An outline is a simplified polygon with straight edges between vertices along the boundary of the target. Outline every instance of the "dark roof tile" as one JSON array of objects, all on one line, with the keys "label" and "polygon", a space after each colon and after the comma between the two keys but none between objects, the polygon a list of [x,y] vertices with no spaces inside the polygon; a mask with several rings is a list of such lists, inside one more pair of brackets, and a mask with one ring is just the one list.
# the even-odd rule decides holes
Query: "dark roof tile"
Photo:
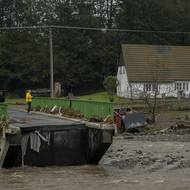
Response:
[{"label": "dark roof tile", "polygon": [[129,81],[138,82],[160,81],[161,82],[184,81],[190,81],[190,46],[172,46],[156,45],[152,45],[122,44],[122,58],[127,70]]}]

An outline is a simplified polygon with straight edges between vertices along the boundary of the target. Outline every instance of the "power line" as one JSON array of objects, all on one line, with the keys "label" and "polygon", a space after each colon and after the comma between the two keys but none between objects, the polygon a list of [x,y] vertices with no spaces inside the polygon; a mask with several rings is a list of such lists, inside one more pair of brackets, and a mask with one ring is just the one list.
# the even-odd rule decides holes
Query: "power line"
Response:
[{"label": "power line", "polygon": [[51,97],[55,96],[54,95],[54,78],[53,67],[54,63],[53,58],[53,41],[52,30],[55,29],[64,29],[83,30],[93,31],[110,32],[121,32],[140,33],[148,33],[167,34],[190,34],[190,32],[169,31],[162,31],[144,30],[139,30],[121,29],[109,29],[105,28],[87,27],[68,26],[51,25],[48,25],[44,26],[20,26],[4,27],[0,27],[0,32],[4,31],[8,31],[13,30],[11,31],[20,30],[30,30],[45,29],[49,31],[49,35],[50,61],[50,81]]},{"label": "power line", "polygon": [[12,26],[10,27],[0,27],[0,31],[13,30],[18,30],[33,29],[45,29],[54,28],[51,26]]},{"label": "power line", "polygon": [[113,28],[111,29],[106,28],[88,27],[84,27],[70,26],[52,25],[47,25],[45,26],[22,26],[4,27],[0,27],[0,31],[13,30],[25,30],[29,29],[33,30],[38,29],[51,29],[49,28],[56,29],[65,29],[82,30],[96,31],[107,32],[122,32],[139,33],[151,33],[168,34],[190,34],[190,32],[184,31],[165,31],[147,30],[142,30],[124,29]]}]

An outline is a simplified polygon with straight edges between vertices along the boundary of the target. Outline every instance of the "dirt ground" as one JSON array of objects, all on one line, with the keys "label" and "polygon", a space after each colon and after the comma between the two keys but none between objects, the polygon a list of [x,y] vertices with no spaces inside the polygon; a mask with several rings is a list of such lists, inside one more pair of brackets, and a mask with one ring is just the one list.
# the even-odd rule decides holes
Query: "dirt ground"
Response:
[{"label": "dirt ground", "polygon": [[156,124],[148,126],[142,133],[132,134],[127,134],[119,135],[115,137],[112,145],[101,161],[99,166],[85,166],[63,167],[33,168],[33,167],[6,169],[0,170],[0,190],[9,190],[13,189],[18,190],[64,190],[69,189],[76,190],[80,189],[89,190],[97,189],[104,190],[190,190],[190,129],[184,129],[175,131],[168,131],[163,133],[163,129],[167,129],[186,116],[188,112],[166,112],[158,115]]},{"label": "dirt ground", "polygon": [[151,189],[158,190],[190,190],[190,134],[182,135],[177,135],[173,134],[171,135],[160,135],[132,136],[134,135],[127,136],[123,135],[115,138],[112,146],[107,153],[103,159],[101,164],[105,165],[105,166],[114,168],[115,172],[117,171],[120,178],[116,179],[115,183],[121,184],[125,184],[129,189],[136,189],[147,190]]}]

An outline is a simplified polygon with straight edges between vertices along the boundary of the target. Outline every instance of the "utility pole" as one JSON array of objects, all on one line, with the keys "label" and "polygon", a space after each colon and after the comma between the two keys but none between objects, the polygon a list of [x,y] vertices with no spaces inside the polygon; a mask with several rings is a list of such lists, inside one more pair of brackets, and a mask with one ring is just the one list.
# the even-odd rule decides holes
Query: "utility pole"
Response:
[{"label": "utility pole", "polygon": [[52,99],[54,96],[54,69],[53,65],[54,67],[53,51],[53,39],[52,32],[52,28],[49,28],[49,41],[50,55],[50,83],[51,97]]}]

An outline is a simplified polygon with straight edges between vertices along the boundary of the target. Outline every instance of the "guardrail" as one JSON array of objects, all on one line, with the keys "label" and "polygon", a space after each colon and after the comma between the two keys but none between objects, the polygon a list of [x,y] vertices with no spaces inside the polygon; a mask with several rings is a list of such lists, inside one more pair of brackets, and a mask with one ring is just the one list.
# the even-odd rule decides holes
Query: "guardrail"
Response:
[{"label": "guardrail", "polygon": [[72,100],[53,98],[54,99],[48,98],[34,98],[33,103],[33,107],[39,107],[37,106],[44,107],[52,107],[56,105],[56,106],[66,108],[66,109],[70,108],[80,112],[87,118],[89,118],[95,116],[99,117],[103,117],[103,118],[109,115],[113,116],[113,110],[115,105],[114,103],[100,102],[92,101],[76,100]]},{"label": "guardrail", "polygon": [[109,115],[113,115],[113,111],[114,105],[113,103],[99,102],[87,101],[77,100],[73,100],[72,103],[72,108],[75,110],[79,111],[84,114],[84,116],[88,118],[94,116],[105,117]]},{"label": "guardrail", "polygon": [[42,97],[44,98],[38,97],[40,98],[34,98],[33,100],[33,104],[32,102],[33,107],[38,107],[36,106],[45,107],[52,107],[56,105],[56,106],[65,108],[69,108],[70,106],[70,101],[65,99],[52,98]]}]

